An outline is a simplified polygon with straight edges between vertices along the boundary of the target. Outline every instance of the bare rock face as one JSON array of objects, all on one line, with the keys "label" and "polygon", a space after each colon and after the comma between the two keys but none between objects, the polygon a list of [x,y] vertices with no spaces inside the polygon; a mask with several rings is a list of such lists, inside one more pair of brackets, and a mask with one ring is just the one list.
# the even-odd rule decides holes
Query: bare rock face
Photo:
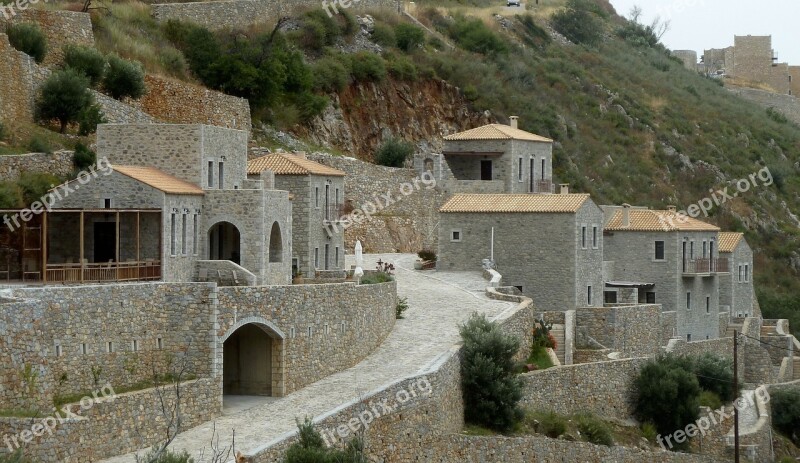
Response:
[{"label": "bare rock face", "polygon": [[332,97],[333,101],[323,113],[309,123],[296,128],[296,134],[322,146],[336,148],[363,160],[372,160],[375,150],[389,137],[399,137],[414,142],[421,151],[436,151],[441,149],[441,136],[492,122],[492,117],[487,113],[472,110],[458,88],[438,80],[421,80],[409,83],[388,79],[381,83],[354,83],[339,94]]}]

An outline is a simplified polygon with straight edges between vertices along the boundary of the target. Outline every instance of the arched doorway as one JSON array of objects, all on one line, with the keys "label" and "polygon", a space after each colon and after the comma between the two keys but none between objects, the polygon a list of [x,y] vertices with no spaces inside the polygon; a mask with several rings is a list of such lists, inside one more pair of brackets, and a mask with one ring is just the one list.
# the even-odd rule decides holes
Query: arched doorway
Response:
[{"label": "arched doorway", "polygon": [[223,343],[223,395],[247,395],[270,396],[280,391],[273,391],[273,343],[280,343],[279,339],[274,338],[261,326],[254,324],[245,324],[233,332]]},{"label": "arched doorway", "polygon": [[278,262],[278,263],[283,261],[283,250],[281,232],[278,222],[274,222],[271,230],[269,248],[269,262]]},{"label": "arched doorway", "polygon": [[219,222],[210,229],[208,234],[209,240],[209,260],[229,260],[237,264],[241,264],[240,245],[240,232],[234,225],[228,222]]}]

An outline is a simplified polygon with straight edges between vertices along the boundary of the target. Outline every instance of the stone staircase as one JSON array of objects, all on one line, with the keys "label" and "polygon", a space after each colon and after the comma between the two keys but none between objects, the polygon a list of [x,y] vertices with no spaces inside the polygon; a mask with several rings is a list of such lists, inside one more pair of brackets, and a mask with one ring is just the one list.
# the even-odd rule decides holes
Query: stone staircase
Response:
[{"label": "stone staircase", "polygon": [[556,340],[557,346],[555,350],[556,355],[562,365],[565,363],[565,330],[564,325],[560,324],[554,324],[550,332]]},{"label": "stone staircase", "polygon": [[733,337],[734,335],[734,330],[738,331],[740,334],[742,331],[743,325],[741,324],[729,324],[726,331],[726,336],[724,337]]}]

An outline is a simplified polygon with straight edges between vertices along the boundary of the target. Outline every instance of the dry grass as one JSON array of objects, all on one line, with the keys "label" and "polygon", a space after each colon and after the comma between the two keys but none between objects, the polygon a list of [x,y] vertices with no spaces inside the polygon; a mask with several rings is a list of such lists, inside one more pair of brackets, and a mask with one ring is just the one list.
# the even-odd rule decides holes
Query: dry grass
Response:
[{"label": "dry grass", "polygon": [[774,88],[765,83],[760,82],[756,82],[745,79],[732,77],[728,77],[724,79],[725,86],[736,87],[750,88],[767,91],[772,93],[776,92]]}]

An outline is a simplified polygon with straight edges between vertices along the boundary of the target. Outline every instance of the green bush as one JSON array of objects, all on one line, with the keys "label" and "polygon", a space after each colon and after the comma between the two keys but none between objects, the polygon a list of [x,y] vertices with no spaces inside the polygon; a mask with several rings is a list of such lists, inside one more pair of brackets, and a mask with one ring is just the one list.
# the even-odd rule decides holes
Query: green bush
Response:
[{"label": "green bush", "polygon": [[594,7],[588,0],[569,0],[565,8],[555,13],[552,17],[551,21],[555,30],[566,37],[571,41],[575,43],[589,45],[594,45],[599,42],[602,36],[603,28],[603,23],[598,17]]},{"label": "green bush", "polygon": [[776,110],[772,107],[768,107],[766,111],[769,118],[778,123],[782,124],[786,124],[790,121],[784,114]]},{"label": "green bush", "polygon": [[302,25],[299,33],[301,43],[304,48],[317,51],[322,50],[325,46],[329,46],[335,44],[337,39],[342,35],[343,31],[337,20],[329,16],[322,9],[313,9],[304,14],[302,20]]},{"label": "green bush", "polygon": [[34,135],[28,142],[27,147],[30,152],[35,153],[42,153],[51,154],[53,150],[51,145],[48,140],[43,137],[39,135]]},{"label": "green bush", "polygon": [[384,24],[380,23],[375,23],[373,31],[371,35],[371,39],[377,44],[383,47],[393,47],[397,46],[397,41],[394,30],[390,27]]},{"label": "green bush", "polygon": [[508,53],[509,48],[506,42],[486,26],[484,22],[479,19],[470,19],[462,17],[457,17],[455,22],[449,29],[449,36],[460,46],[466,50],[487,55],[504,55]]},{"label": "green bush", "polygon": [[315,89],[327,92],[338,92],[346,88],[349,82],[350,74],[345,64],[342,64],[343,56],[338,57],[330,56],[319,60],[313,65],[314,85]]},{"label": "green bush", "polygon": [[408,310],[409,306],[407,300],[408,299],[404,297],[399,299],[397,304],[396,307],[396,319],[404,319],[403,315],[406,310]]},{"label": "green bush", "polygon": [[0,181],[0,209],[14,209],[23,207],[24,203],[21,190],[15,182],[9,181]]},{"label": "green bush", "polygon": [[737,394],[733,387],[733,370],[732,359],[723,358],[711,353],[707,352],[694,361],[694,372],[697,376],[698,382],[702,390],[714,393],[720,399],[726,402],[732,401],[736,398]]},{"label": "green bush", "polygon": [[539,421],[537,432],[551,438],[557,438],[565,433],[566,433],[568,427],[566,419],[559,415],[553,412],[548,412],[543,414],[537,415],[536,419]]},{"label": "green bush", "polygon": [[465,421],[501,432],[511,430],[523,415],[517,404],[522,396],[522,385],[514,370],[513,358],[519,348],[519,341],[514,337],[504,334],[496,323],[489,322],[484,315],[475,314],[459,329],[463,342],[461,369],[461,375],[464,404]]},{"label": "green bush", "polygon": [[791,439],[796,445],[800,445],[800,387],[796,387],[791,389],[783,389],[772,392],[770,401],[771,403],[773,425],[779,431]]},{"label": "green bush", "polygon": [[84,109],[91,105],[93,100],[88,88],[89,80],[76,70],[68,69],[66,70],[53,72],[41,86],[39,98],[37,102],[37,115],[40,120],[47,121],[55,119],[60,122],[60,132],[64,133],[68,124],[77,120]]},{"label": "green bush", "polygon": [[39,200],[52,188],[61,183],[59,179],[53,175],[48,173],[30,172],[23,172],[17,181],[17,183],[21,190],[23,198],[23,202],[27,205]]},{"label": "green bush", "polygon": [[659,40],[655,32],[651,26],[645,26],[633,21],[627,20],[624,25],[617,29],[616,33],[621,38],[634,46],[641,47],[655,47],[659,44]]},{"label": "green bush", "polygon": [[407,158],[413,154],[414,150],[414,145],[401,139],[390,138],[382,144],[376,153],[375,158],[375,162],[380,165],[391,167],[403,167]]},{"label": "green bush", "polygon": [[103,80],[103,87],[107,93],[116,99],[121,99],[125,97],[129,97],[133,99],[137,99],[145,93],[144,76],[144,71],[139,63],[123,59],[115,55],[111,55],[108,59],[108,68]]},{"label": "green bush", "polygon": [[392,276],[385,272],[377,272],[371,273],[366,275],[361,278],[360,283],[363,284],[375,284],[388,282],[393,280]]},{"label": "green bush", "polygon": [[380,56],[370,52],[362,51],[352,56],[352,74],[356,81],[371,81],[380,82],[385,78],[387,73],[384,61]]},{"label": "green bush", "polygon": [[64,47],[64,66],[75,70],[81,73],[88,78],[91,86],[97,86],[102,80],[106,66],[106,59],[104,55],[94,48],[74,45],[68,45]]},{"label": "green bush", "polygon": [[81,143],[77,143],[73,156],[73,164],[77,169],[81,170],[85,170],[94,165],[95,165],[97,160],[96,153],[90,149],[85,145]]},{"label": "green bush", "polygon": [[351,439],[343,449],[328,448],[319,432],[315,430],[311,421],[307,417],[303,423],[298,422],[298,441],[291,445],[287,450],[283,460],[283,463],[367,463],[367,459],[364,453],[364,444],[360,438]]},{"label": "green bush", "polygon": [[650,442],[655,443],[658,436],[658,432],[656,428],[651,422],[646,422],[641,424],[640,428],[643,436],[645,438]]},{"label": "green bush", "polygon": [[45,36],[37,24],[31,23],[19,23],[8,26],[5,32],[12,47],[32,57],[37,63],[41,63],[46,55],[47,51],[47,41]]},{"label": "green bush", "polygon": [[184,450],[184,451],[180,453],[171,451],[167,449],[160,453],[158,447],[154,447],[150,452],[146,454],[142,460],[151,463],[193,463],[194,459],[190,456],[188,452]]},{"label": "green bush", "polygon": [[96,132],[98,124],[105,123],[107,122],[99,105],[95,104],[91,104],[82,111],[78,118],[79,125],[78,134],[82,136],[85,136]]},{"label": "green bush", "polygon": [[713,410],[717,410],[722,407],[723,403],[719,396],[715,393],[707,390],[702,390],[698,398],[699,405],[711,408]]},{"label": "green bush", "polygon": [[424,31],[419,27],[406,23],[400,23],[395,27],[394,32],[398,48],[407,52],[417,48],[417,47],[425,42],[425,38]]},{"label": "green bush", "polygon": [[418,257],[424,262],[435,262],[437,259],[437,255],[435,251],[428,249],[423,249],[418,252]]},{"label": "green bush", "polygon": [[595,417],[589,415],[577,416],[577,421],[578,429],[585,440],[596,445],[613,446],[614,443],[611,432],[607,423]]},{"label": "green bush", "polygon": [[418,71],[416,65],[408,57],[400,55],[392,55],[388,62],[388,70],[391,75],[400,80],[412,82],[418,80]]},{"label": "green bush", "polygon": [[660,434],[667,435],[684,428],[689,424],[695,422],[699,416],[699,397],[701,390],[696,377],[693,373],[691,362],[684,358],[667,355],[663,355],[646,363],[642,368],[634,381],[635,395],[634,399],[636,416],[640,421],[653,423]]}]

